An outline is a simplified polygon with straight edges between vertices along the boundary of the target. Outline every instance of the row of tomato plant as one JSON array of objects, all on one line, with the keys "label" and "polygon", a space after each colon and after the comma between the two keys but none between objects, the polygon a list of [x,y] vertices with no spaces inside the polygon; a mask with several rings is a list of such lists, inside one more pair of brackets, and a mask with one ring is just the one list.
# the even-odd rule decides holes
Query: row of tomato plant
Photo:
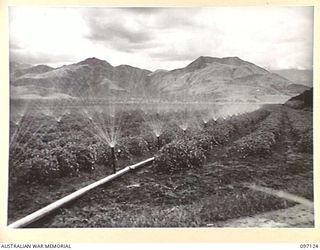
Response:
[{"label": "row of tomato plant", "polygon": [[155,168],[160,171],[173,172],[184,169],[202,167],[207,157],[215,146],[226,144],[231,140],[231,138],[239,133],[244,133],[254,128],[256,124],[263,120],[270,112],[264,109],[261,109],[250,113],[230,117],[224,121],[220,119],[216,121],[212,120],[206,124],[203,130],[192,133],[188,133],[181,137],[174,140],[170,143],[161,148],[161,150],[156,154],[154,164]]},{"label": "row of tomato plant", "polygon": [[297,143],[298,149],[302,152],[312,153],[313,149],[313,132],[312,119],[312,115],[310,112],[306,111],[289,108],[287,108],[286,111],[288,118],[290,122],[292,134],[297,138]]},{"label": "row of tomato plant", "polygon": [[[94,135],[95,131],[92,127],[90,121],[78,113],[73,113],[65,116],[58,122],[52,117],[40,115],[31,115],[25,116],[23,122],[18,126],[12,122],[10,132],[13,134],[20,129],[14,144],[10,146],[9,166],[10,182],[11,184],[17,181],[28,182],[49,182],[57,178],[65,176],[77,176],[82,171],[93,172],[97,165],[103,165],[111,170],[111,165],[112,157],[110,148],[106,142],[100,140]],[[148,155],[153,155],[158,149],[158,141],[139,110],[134,110],[130,112],[123,112],[120,126],[121,135],[115,147],[116,160],[122,160],[128,163],[133,163],[134,159]],[[175,113],[162,114],[162,120],[165,124],[160,137],[160,145],[163,146],[178,138],[182,137],[183,133],[174,120]],[[190,128],[190,133],[194,133],[195,129]],[[25,130],[21,130],[22,126]]]},{"label": "row of tomato plant", "polygon": [[[10,147],[9,164],[10,184],[14,184],[18,181],[27,182],[48,182],[58,177],[69,176],[77,176],[82,171],[87,171],[92,172],[98,164],[111,165],[111,154],[110,149],[106,142],[99,141],[95,136],[89,121],[79,114],[72,114],[64,117],[58,124],[52,117],[27,115],[18,127],[18,125],[11,123],[11,135],[16,138]],[[131,162],[133,157],[148,153],[150,151],[155,149],[156,139],[152,140],[150,134],[144,132],[145,138],[135,131],[146,131],[146,129],[138,128],[139,124],[143,124],[141,119],[136,112],[131,122],[127,122],[124,132],[128,134],[131,129],[132,136],[125,135],[121,137],[116,146],[116,158]],[[127,120],[132,117],[126,117]]]},{"label": "row of tomato plant", "polygon": [[276,143],[280,135],[281,131],[281,127],[283,120],[283,112],[280,110],[276,110],[271,113],[261,122],[259,124],[258,128],[254,131],[243,137],[235,141],[227,150],[231,153],[237,153],[241,158],[245,158],[250,155],[255,155],[259,154],[261,155],[265,155],[270,153],[272,148]]},{"label": "row of tomato plant", "polygon": [[[29,117],[30,130],[21,137],[10,151],[10,180],[46,182],[58,177],[79,175],[80,171],[93,171],[97,165],[110,165],[112,157],[109,146],[93,137],[89,122],[76,115],[69,115],[59,123],[52,126],[53,121],[47,121],[48,117],[42,117],[43,121]],[[158,169],[172,170],[199,166],[203,165],[205,159],[214,146],[228,143],[233,136],[239,133],[246,133],[252,129],[270,113],[266,110],[262,109],[249,113],[230,117],[226,120],[220,119],[216,121],[210,120],[201,130],[196,126],[188,128],[187,134],[183,132],[172,119],[172,114],[168,114],[165,118],[166,124],[160,137],[161,150],[156,155],[155,165],[159,167]],[[134,158],[156,153],[157,149],[157,140],[145,123],[139,112],[135,111],[127,114],[124,119],[123,135],[116,145],[116,158],[132,162]],[[38,132],[35,128],[41,124],[46,124]],[[26,141],[28,145],[25,147]]]}]

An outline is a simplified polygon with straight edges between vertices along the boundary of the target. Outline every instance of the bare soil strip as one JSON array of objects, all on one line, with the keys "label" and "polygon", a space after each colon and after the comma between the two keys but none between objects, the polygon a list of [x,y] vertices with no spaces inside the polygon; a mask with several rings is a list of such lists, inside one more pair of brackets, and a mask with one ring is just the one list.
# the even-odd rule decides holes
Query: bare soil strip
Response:
[{"label": "bare soil strip", "polygon": [[254,215],[254,216],[238,218],[217,223],[210,224],[207,226],[214,227],[239,227],[243,228],[247,227],[266,228],[293,228],[291,227],[300,228],[307,228],[314,227],[314,216],[313,209],[308,208],[303,205],[297,205],[286,209],[282,209]]},{"label": "bare soil strip", "polygon": [[288,200],[288,201],[292,201],[296,203],[298,203],[310,209],[313,209],[314,207],[314,206],[313,202],[309,201],[309,200],[299,196],[283,191],[280,190],[280,191],[270,188],[263,187],[253,184],[244,184],[244,186],[256,191],[262,192]]}]

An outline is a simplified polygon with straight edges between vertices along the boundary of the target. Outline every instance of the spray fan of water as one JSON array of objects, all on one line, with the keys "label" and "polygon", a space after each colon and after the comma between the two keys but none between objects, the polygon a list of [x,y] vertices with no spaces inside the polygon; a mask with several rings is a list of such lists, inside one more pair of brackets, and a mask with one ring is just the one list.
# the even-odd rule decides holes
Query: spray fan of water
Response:
[{"label": "spray fan of water", "polygon": [[24,156],[27,150],[26,149],[32,150],[34,145],[30,145],[36,141],[35,140],[38,136],[39,133],[44,135],[59,122],[64,114],[66,113],[66,110],[61,110],[55,106],[52,107],[48,106],[42,106],[41,103],[29,101],[25,101],[18,104],[11,105],[10,114],[10,138],[9,145],[11,158],[10,161],[13,165],[14,164],[18,163]]}]

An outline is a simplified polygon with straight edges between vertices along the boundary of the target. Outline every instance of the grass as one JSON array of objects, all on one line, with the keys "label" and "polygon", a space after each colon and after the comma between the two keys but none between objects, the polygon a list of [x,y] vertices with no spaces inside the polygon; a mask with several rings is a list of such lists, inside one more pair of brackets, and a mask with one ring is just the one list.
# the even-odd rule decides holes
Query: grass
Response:
[{"label": "grass", "polygon": [[88,204],[80,208],[73,210],[66,208],[61,210],[61,213],[57,215],[50,227],[202,227],[213,223],[243,216],[248,216],[258,211],[262,212],[277,209],[286,208],[292,204],[277,198],[251,191],[244,188],[236,188],[234,189],[225,189],[209,196],[188,204],[180,205],[166,205],[166,204],[154,206],[142,206],[138,204],[128,204],[124,202],[110,203],[106,207],[104,203],[92,204]]}]

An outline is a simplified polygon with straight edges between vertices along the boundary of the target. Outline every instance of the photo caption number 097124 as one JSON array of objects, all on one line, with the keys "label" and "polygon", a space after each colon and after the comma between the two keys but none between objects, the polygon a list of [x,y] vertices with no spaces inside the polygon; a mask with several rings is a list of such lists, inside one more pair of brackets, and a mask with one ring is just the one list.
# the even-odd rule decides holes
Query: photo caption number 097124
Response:
[{"label": "photo caption number 097124", "polygon": [[317,244],[300,244],[300,248],[305,249],[318,249],[319,247],[319,245]]}]

